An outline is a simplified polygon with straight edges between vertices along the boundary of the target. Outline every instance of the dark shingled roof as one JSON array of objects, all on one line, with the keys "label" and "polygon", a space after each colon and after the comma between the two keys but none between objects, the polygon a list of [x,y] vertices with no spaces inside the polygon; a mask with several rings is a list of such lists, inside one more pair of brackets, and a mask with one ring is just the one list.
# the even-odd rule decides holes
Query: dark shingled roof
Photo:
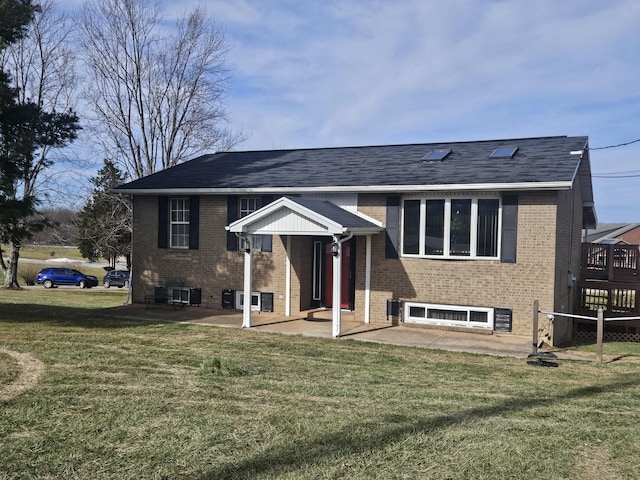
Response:
[{"label": "dark shingled roof", "polygon": [[308,199],[293,197],[286,197],[290,200],[304,207],[309,209],[338,224],[351,229],[377,227],[378,226],[355,214],[328,201]]},{"label": "dark shingled roof", "polygon": [[[332,148],[228,152],[205,155],[121,186],[117,189],[141,194],[146,190],[171,190],[180,189],[221,190],[271,189],[329,187],[378,187],[385,186],[501,184],[540,182],[570,182],[574,180],[581,156],[570,152],[587,149],[588,137],[549,137],[463,142]],[[496,147],[519,147],[513,158],[490,158],[491,154]],[[431,150],[452,150],[443,161],[422,160]]]}]

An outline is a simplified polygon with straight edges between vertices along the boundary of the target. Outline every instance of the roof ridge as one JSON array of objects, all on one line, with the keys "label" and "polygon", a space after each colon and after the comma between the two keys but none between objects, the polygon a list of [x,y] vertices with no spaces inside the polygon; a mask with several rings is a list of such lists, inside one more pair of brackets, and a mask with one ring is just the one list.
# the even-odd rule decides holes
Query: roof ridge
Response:
[{"label": "roof ridge", "polygon": [[539,140],[546,140],[568,138],[589,138],[586,136],[579,136],[558,135],[554,136],[519,137],[499,139],[469,140],[461,141],[428,142],[427,143],[421,142],[390,144],[366,145],[336,146],[330,147],[309,147],[282,149],[269,149],[241,150],[219,151],[209,155],[243,153],[272,152],[316,151],[325,150],[367,149],[370,148],[385,148],[402,147],[419,146],[442,145],[490,143]]}]

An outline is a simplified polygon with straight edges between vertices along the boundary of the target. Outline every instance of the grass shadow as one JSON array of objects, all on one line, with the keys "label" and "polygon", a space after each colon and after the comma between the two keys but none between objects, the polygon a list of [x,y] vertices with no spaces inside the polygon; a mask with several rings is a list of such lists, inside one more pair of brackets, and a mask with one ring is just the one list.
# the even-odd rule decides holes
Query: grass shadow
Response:
[{"label": "grass shadow", "polygon": [[73,327],[110,329],[135,327],[158,323],[166,323],[159,319],[147,318],[133,318],[117,317],[109,314],[108,308],[103,308],[33,304],[3,303],[0,323],[18,323],[22,324],[31,323],[37,324],[42,323],[50,325]]},{"label": "grass shadow", "polygon": [[244,461],[227,463],[219,466],[200,478],[204,480],[232,479],[237,478],[254,478],[262,476],[288,476],[300,468],[319,463],[345,452],[355,456],[374,450],[381,450],[393,443],[401,442],[408,437],[418,433],[433,434],[458,424],[514,413],[552,403],[563,402],[574,399],[589,397],[616,390],[620,391],[630,387],[636,387],[640,382],[640,375],[635,375],[634,378],[619,382],[577,388],[566,393],[550,397],[538,398],[513,398],[487,406],[466,409],[450,415],[441,415],[430,418],[396,415],[391,418],[384,417],[374,424],[379,427],[375,435],[369,431],[365,437],[354,432],[363,431],[362,425],[352,424],[334,433],[298,443],[294,446],[287,444],[281,444]]}]

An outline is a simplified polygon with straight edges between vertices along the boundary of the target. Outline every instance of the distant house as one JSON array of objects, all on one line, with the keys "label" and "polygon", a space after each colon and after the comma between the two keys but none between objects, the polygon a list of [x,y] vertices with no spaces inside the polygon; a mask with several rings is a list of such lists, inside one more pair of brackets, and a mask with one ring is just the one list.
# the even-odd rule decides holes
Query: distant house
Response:
[{"label": "distant house", "polygon": [[619,243],[631,245],[640,245],[640,223],[608,223],[604,224],[599,224],[593,229],[584,231],[584,243],[594,243],[617,244]]},{"label": "distant house", "polygon": [[[350,314],[356,321],[460,329],[481,333],[531,334],[533,300],[539,300],[541,308],[570,313],[574,307],[573,280],[580,269],[581,229],[596,227],[587,137],[553,137],[464,142],[286,150],[226,152],[206,155],[118,187],[118,191],[134,196],[134,220],[132,289],[134,302],[143,302],[164,288],[170,298],[214,308],[242,308],[245,327],[250,325],[252,310],[273,311],[282,315],[298,316],[311,309],[323,308],[332,311],[334,336],[339,336],[342,315]],[[559,317],[554,321],[551,342],[562,343],[572,337],[573,322]]]}]

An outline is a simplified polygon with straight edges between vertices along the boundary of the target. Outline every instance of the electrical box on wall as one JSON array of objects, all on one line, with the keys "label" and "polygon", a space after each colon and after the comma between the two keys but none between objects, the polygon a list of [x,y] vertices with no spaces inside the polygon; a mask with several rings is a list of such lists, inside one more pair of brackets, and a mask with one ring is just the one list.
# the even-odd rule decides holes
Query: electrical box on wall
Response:
[{"label": "electrical box on wall", "polygon": [[233,309],[235,306],[235,294],[234,290],[228,289],[222,291],[222,308],[225,309]]},{"label": "electrical box on wall", "polygon": [[494,308],[494,331],[503,332],[512,332],[512,309],[502,308]]},{"label": "electrical box on wall", "polygon": [[274,310],[274,305],[273,307],[274,299],[274,294],[272,293],[263,292],[260,294],[261,298],[261,311],[266,312],[273,312]]}]

